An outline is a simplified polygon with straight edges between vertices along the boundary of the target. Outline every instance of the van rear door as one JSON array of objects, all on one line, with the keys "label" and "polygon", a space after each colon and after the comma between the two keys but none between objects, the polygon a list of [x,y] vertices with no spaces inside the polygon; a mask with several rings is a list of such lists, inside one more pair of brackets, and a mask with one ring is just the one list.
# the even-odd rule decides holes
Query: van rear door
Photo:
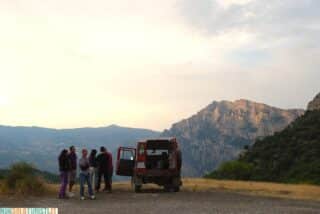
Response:
[{"label": "van rear door", "polygon": [[116,174],[122,176],[132,176],[135,164],[136,150],[135,148],[123,147],[119,147],[117,153],[117,159],[116,170]]}]

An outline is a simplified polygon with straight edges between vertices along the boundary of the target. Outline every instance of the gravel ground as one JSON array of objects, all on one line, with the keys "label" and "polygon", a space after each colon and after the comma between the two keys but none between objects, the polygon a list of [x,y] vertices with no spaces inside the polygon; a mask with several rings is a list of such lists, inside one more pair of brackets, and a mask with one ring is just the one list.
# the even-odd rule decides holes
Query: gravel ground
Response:
[{"label": "gravel ground", "polygon": [[59,213],[80,213],[95,214],[102,213],[131,214],[140,213],[138,214],[151,213],[168,214],[172,213],[176,214],[180,213],[187,214],[195,213],[199,214],[212,213],[253,213],[280,214],[288,213],[292,214],[297,213],[320,213],[320,203],[315,201],[304,201],[264,197],[247,195],[219,190],[220,191],[202,192],[192,192],[166,193],[159,190],[146,191],[142,193],[136,194],[129,191],[114,191],[112,194],[108,193],[98,193],[96,201],[90,200],[80,201],[78,197],[65,200],[60,200],[54,197],[28,197],[23,199],[9,198],[0,198],[0,207],[59,207]]}]

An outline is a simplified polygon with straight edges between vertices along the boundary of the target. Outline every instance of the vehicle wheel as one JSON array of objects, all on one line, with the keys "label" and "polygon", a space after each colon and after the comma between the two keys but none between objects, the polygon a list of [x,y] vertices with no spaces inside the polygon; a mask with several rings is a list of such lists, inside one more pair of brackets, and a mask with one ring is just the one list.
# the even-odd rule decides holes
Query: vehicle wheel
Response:
[{"label": "vehicle wheel", "polygon": [[180,187],[178,186],[174,186],[176,187],[173,187],[174,192],[179,192],[180,191]]},{"label": "vehicle wheel", "polygon": [[173,190],[172,186],[170,185],[164,185],[164,191],[167,192],[172,192]]},{"label": "vehicle wheel", "polygon": [[140,185],[134,185],[134,191],[137,193],[141,192],[141,190],[142,186]]}]

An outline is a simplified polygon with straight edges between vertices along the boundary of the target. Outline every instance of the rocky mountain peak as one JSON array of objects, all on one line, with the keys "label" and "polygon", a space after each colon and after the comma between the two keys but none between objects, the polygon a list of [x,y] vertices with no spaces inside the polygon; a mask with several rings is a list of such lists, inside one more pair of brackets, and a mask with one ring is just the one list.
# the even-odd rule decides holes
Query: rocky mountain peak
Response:
[{"label": "rocky mountain peak", "polygon": [[317,94],[315,98],[311,101],[309,103],[307,109],[311,111],[316,110],[320,110],[320,93],[318,94]]},{"label": "rocky mountain peak", "polygon": [[173,125],[170,129],[165,131],[161,136],[173,136],[177,137],[184,155],[184,161],[183,174],[189,176],[201,176],[213,170],[223,162],[237,157],[245,145],[251,145],[256,138],[269,135],[281,130],[298,117],[304,113],[304,110],[294,109],[282,109],[243,99],[233,101],[215,101],[201,110],[196,114]]}]

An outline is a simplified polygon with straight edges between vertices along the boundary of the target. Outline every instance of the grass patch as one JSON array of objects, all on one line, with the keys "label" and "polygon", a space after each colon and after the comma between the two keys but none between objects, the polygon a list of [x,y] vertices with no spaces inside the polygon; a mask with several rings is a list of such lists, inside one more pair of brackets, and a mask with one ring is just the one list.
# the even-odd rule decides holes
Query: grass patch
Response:
[{"label": "grass patch", "polygon": [[194,186],[197,186],[196,192],[225,191],[229,191],[243,193],[253,195],[266,196],[282,198],[313,200],[320,201],[320,186],[315,185],[301,184],[286,184],[267,182],[244,181],[226,180],[205,179],[199,178],[192,178],[188,179],[183,179],[183,191],[195,192]]}]

